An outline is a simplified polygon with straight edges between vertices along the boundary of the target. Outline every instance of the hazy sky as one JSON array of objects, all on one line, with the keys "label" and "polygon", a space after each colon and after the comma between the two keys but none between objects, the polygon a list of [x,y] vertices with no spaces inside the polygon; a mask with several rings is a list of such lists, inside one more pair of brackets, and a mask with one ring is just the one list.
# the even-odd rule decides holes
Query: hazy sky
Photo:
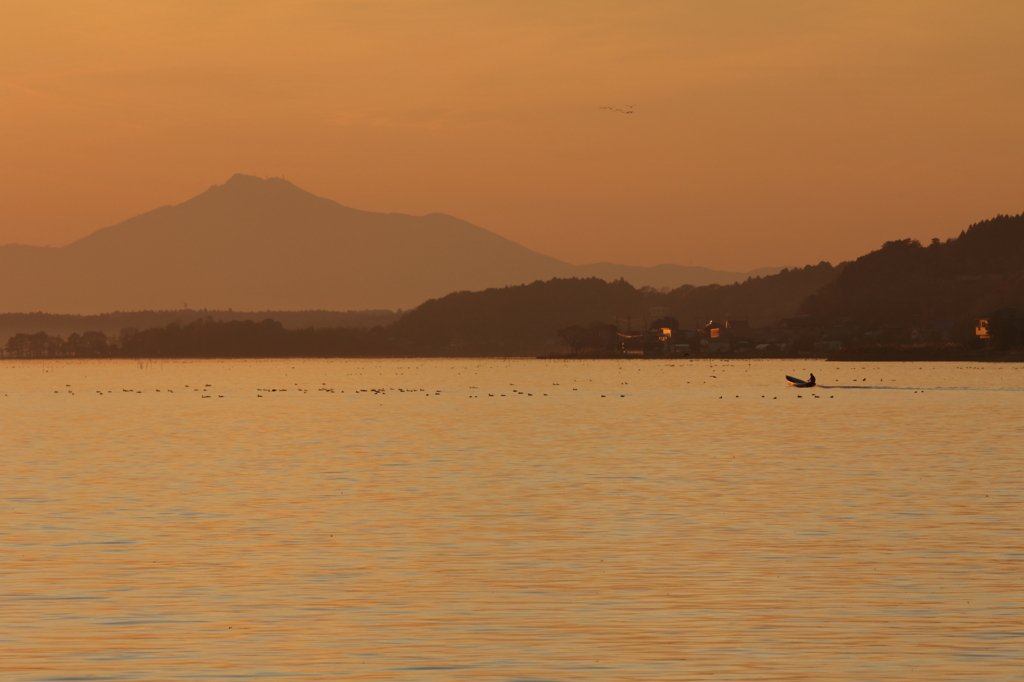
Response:
[{"label": "hazy sky", "polygon": [[[847,259],[899,237],[952,237],[972,221],[1024,210],[1024,6],[1019,0],[894,2],[513,0],[0,0],[0,243],[63,244],[156,206],[183,201],[238,172],[285,177],[314,193],[357,208],[420,214],[438,211],[464,218],[532,248],[574,263],[609,261],[642,265],[670,262],[733,269]],[[631,116],[599,108],[635,106]]]}]

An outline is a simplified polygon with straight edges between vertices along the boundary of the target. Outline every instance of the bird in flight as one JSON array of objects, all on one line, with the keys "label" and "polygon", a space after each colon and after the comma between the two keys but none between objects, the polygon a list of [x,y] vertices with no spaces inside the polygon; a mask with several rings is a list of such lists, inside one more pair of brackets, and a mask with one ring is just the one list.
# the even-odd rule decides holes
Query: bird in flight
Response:
[{"label": "bird in flight", "polygon": [[630,114],[634,113],[633,109],[634,105],[625,105],[626,109],[618,107],[604,106],[598,108],[605,110],[609,110],[617,113]]}]

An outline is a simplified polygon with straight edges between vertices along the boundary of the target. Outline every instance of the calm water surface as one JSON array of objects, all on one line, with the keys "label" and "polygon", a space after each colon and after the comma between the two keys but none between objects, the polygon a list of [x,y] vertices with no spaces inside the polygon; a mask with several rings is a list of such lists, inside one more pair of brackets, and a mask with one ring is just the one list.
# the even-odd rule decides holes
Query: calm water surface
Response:
[{"label": "calm water surface", "polygon": [[[601,680],[1024,680],[1024,369],[1014,365],[838,364],[819,361],[282,361],[161,361],[0,362],[0,679],[14,681],[101,680],[493,680],[503,682]],[[804,391],[786,387],[782,376],[814,371],[823,387]]]}]

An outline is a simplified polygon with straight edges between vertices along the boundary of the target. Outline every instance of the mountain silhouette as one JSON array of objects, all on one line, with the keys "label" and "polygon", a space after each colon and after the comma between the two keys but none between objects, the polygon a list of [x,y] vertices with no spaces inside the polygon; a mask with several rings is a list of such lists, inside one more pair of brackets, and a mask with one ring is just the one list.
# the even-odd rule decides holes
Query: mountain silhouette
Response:
[{"label": "mountain silhouette", "polygon": [[[470,223],[439,213],[417,216],[356,210],[306,192],[283,179],[238,175],[187,201],[149,211],[60,248],[10,245],[0,247],[0,312],[33,312],[91,314],[112,311],[194,308],[250,310],[338,310],[407,308],[451,292],[521,284],[558,277],[600,277],[609,281],[623,277],[636,286],[675,287],[685,284],[725,284],[746,279],[748,274],[672,265],[643,268],[603,263],[578,267],[536,252]],[[765,274],[779,270],[771,267],[751,274]]]}]

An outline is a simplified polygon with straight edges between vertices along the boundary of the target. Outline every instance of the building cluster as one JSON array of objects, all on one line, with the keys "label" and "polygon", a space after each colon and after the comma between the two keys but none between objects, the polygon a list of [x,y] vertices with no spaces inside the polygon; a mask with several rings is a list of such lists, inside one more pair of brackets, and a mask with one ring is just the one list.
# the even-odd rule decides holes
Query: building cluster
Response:
[{"label": "building cluster", "polygon": [[1004,308],[992,314],[977,320],[974,331],[975,338],[987,348],[1015,348],[1024,347],[1024,312],[1010,308]]}]

